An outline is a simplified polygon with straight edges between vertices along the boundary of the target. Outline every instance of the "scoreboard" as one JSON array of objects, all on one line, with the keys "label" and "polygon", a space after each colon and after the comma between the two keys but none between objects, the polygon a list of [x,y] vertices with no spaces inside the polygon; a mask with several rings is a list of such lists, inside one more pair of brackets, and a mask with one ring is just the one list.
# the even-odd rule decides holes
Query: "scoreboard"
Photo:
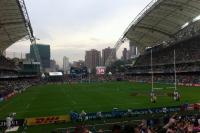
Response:
[{"label": "scoreboard", "polygon": [[96,67],[96,74],[99,75],[104,75],[106,72],[106,67],[102,66],[98,66],[100,67]]}]

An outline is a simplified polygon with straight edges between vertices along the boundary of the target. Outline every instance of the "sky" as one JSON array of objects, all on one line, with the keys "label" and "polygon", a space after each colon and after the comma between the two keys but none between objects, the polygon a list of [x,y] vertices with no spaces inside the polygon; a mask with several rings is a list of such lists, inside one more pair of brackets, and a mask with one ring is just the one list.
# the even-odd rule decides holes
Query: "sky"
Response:
[{"label": "sky", "polygon": [[[25,0],[26,5],[31,22],[35,37],[40,39],[36,43],[50,44],[51,48],[51,58],[56,60],[60,66],[62,64],[62,60],[63,56],[67,56],[71,62],[79,60],[84,59],[85,51],[87,50],[94,49],[101,50],[109,46],[112,48],[128,26],[134,19],[151,0]],[[7,53],[13,54],[13,52],[20,53],[28,53],[30,48],[30,41],[21,41],[14,44],[7,49]],[[117,54],[119,58],[121,55],[121,51],[124,47],[128,47],[128,43],[124,43],[121,47]]]}]

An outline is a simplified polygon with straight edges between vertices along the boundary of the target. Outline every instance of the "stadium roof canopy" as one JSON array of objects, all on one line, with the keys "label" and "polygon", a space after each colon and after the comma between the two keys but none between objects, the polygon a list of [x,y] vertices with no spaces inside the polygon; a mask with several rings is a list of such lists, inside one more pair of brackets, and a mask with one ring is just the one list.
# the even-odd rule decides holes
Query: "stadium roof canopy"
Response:
[{"label": "stadium roof canopy", "polygon": [[33,35],[30,23],[26,9],[25,5],[23,0],[0,0],[0,51],[3,51],[11,45],[17,41],[23,38],[28,35],[29,37],[33,37]]},{"label": "stadium roof canopy", "polygon": [[127,38],[138,46],[140,50],[144,50],[144,48],[153,46],[155,43],[159,43],[165,41],[167,41],[173,39],[176,34],[191,23],[200,19],[200,0],[153,0],[135,19],[128,27],[124,33],[122,37],[122,39]]}]

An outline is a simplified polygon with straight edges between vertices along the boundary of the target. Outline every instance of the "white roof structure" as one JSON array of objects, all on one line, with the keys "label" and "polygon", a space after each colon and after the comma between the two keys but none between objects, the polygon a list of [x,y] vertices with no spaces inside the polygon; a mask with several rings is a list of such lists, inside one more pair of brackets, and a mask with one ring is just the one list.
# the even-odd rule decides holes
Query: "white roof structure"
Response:
[{"label": "white roof structure", "polygon": [[[141,54],[145,49],[145,48],[154,46],[161,43],[170,41],[170,42],[178,39],[180,33],[191,26],[194,22],[195,23],[195,27],[194,29],[198,30],[200,29],[200,22],[197,20],[200,20],[200,0],[152,0],[136,17],[127,28],[115,45],[115,51],[113,50],[110,55],[106,62],[106,67],[110,64],[112,56],[126,40],[127,39],[133,43],[137,46]],[[197,29],[195,28],[197,27],[199,28]]]},{"label": "white roof structure", "polygon": [[[166,41],[173,39],[178,32],[189,25],[191,23],[200,19],[200,0],[153,0],[135,19],[128,27],[125,31],[120,40],[122,40],[125,38],[135,43],[135,45],[139,47],[140,50],[144,50],[146,47],[150,47],[154,45],[161,42]],[[118,43],[122,43],[119,40]]]},{"label": "white roof structure", "polygon": [[33,33],[32,30],[28,16],[26,9],[25,4],[23,0],[0,0],[0,51],[3,51],[11,45],[17,41],[27,36],[30,38],[33,37]]}]

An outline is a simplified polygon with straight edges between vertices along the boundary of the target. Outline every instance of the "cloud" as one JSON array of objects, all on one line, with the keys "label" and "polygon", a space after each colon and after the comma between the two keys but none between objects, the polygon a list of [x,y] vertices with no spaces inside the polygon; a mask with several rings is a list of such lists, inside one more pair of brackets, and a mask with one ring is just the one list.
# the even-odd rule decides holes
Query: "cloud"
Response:
[{"label": "cloud", "polygon": [[[113,47],[126,28],[135,17],[151,0],[86,0],[61,0],[57,1],[53,0],[26,0],[27,7],[31,21],[35,36],[40,39],[38,43],[51,44],[52,58],[58,60],[62,59],[63,55],[69,57],[71,61],[81,59],[85,58],[84,57],[85,50],[92,49],[96,49],[100,50],[108,46]],[[23,45],[16,43],[7,50],[20,50],[23,52],[28,52],[29,48],[30,42],[26,41]],[[20,49],[16,48],[20,47]]]},{"label": "cloud", "polygon": [[89,39],[94,42],[97,42],[102,41],[100,39],[93,37]]}]

